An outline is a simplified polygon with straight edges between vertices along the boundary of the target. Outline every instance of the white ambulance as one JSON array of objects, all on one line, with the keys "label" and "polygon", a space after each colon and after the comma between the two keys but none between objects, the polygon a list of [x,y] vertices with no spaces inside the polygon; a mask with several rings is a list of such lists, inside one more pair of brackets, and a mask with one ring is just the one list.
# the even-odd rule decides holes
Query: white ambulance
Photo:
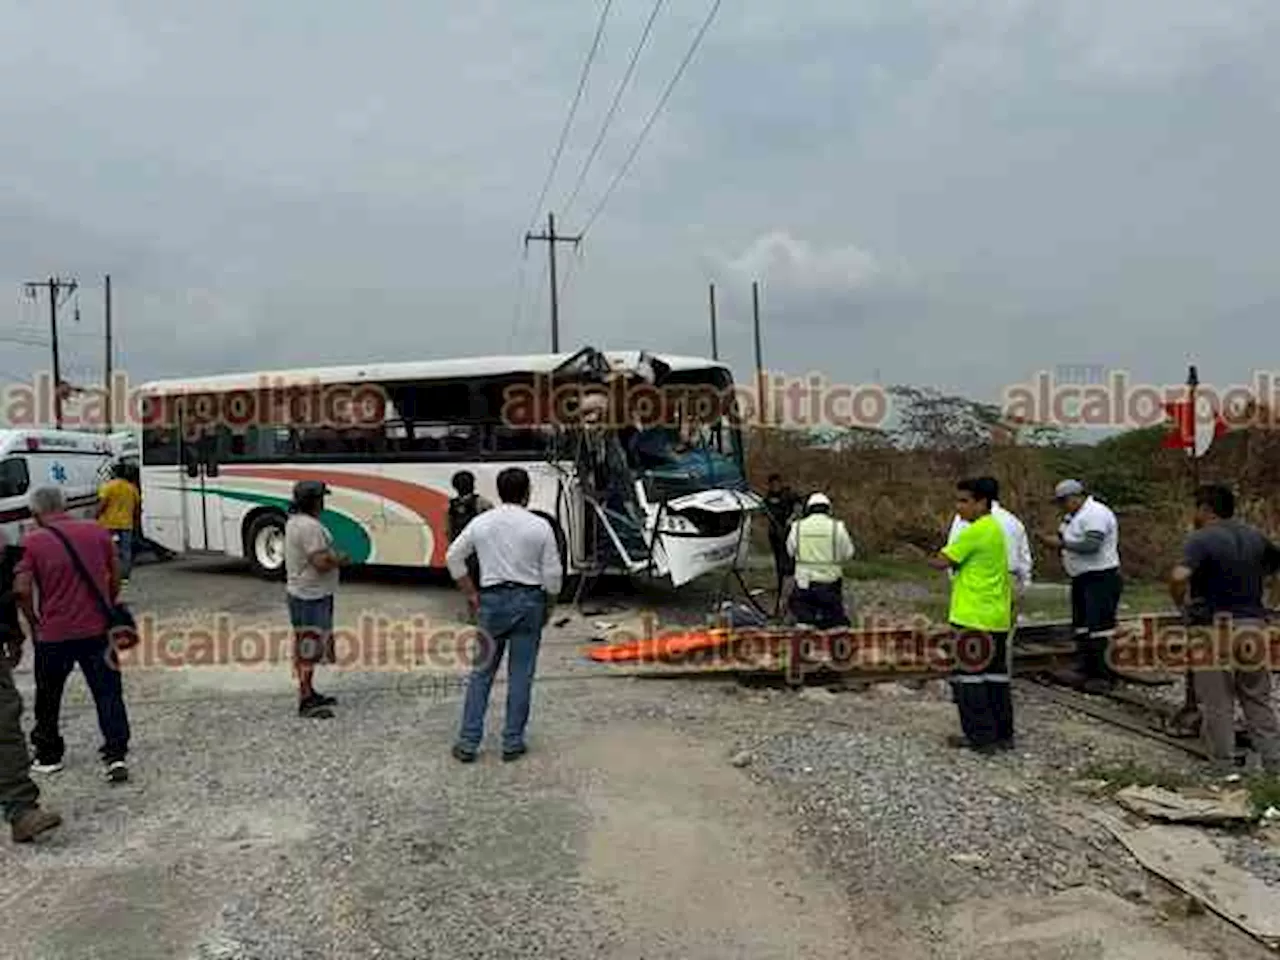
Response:
[{"label": "white ambulance", "polygon": [[45,485],[62,488],[70,515],[91,519],[96,515],[98,486],[110,477],[114,456],[111,440],[105,435],[51,430],[9,430],[0,430],[0,528],[8,545],[18,544],[23,533],[32,526],[29,498],[30,492]]}]

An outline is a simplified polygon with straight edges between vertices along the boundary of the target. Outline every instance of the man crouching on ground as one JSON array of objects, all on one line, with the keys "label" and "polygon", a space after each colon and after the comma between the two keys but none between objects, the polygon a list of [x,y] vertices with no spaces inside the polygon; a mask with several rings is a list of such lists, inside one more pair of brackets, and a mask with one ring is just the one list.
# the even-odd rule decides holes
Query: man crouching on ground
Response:
[{"label": "man crouching on ground", "polygon": [[[460,732],[451,753],[463,763],[474,762],[481,742],[492,681],[505,651],[508,661],[508,684],[502,756],[505,762],[517,759],[526,752],[525,731],[530,710],[532,686],[541,634],[562,587],[563,569],[556,537],[548,520],[529,511],[530,478],[526,471],[516,466],[502,470],[496,481],[501,504],[474,517],[449,547],[446,557],[447,566],[478,618],[480,641],[466,693]],[[478,556],[481,584],[472,581],[467,561],[473,554]]]}]

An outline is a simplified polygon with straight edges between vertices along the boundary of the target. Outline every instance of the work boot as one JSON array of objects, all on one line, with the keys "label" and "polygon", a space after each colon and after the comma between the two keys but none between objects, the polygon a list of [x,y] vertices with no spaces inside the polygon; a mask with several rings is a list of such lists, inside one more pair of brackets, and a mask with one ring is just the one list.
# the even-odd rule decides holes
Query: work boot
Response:
[{"label": "work boot", "polygon": [[60,815],[54,812],[36,807],[31,807],[19,814],[11,823],[11,835],[14,843],[28,843],[34,841],[36,837],[58,827],[63,823]]},{"label": "work boot", "polygon": [[314,694],[300,701],[298,711],[300,717],[312,719],[329,719],[334,717],[334,712],[330,707],[322,702],[321,703]]},{"label": "work boot", "polygon": [[461,744],[456,744],[451,748],[451,753],[454,758],[460,762],[465,763],[472,763],[476,761],[478,753],[474,750]]}]

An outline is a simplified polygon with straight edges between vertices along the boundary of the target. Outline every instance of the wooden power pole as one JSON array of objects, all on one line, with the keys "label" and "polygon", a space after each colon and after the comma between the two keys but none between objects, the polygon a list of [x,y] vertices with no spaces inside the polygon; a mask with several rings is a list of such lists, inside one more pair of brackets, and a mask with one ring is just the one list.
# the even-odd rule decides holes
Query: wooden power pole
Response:
[{"label": "wooden power pole", "polygon": [[759,293],[759,281],[753,281],[752,288],[753,321],[754,335],[755,361],[757,374],[759,418],[762,426],[767,424],[767,394],[765,369],[763,363],[760,318]]},{"label": "wooden power pole", "polygon": [[64,291],[69,295],[77,289],[77,283],[74,279],[66,280],[56,277],[51,277],[44,281],[33,281],[25,284],[29,296],[36,297],[38,289],[45,288],[49,301],[53,388],[54,392],[53,401],[56,430],[62,430],[62,385],[60,365],[59,342],[57,324],[60,296]]},{"label": "wooden power pole", "polygon": [[716,294],[715,283],[709,284],[709,304],[712,359],[719,361],[717,326],[717,313]]},{"label": "wooden power pole", "polygon": [[112,338],[112,295],[111,278],[109,274],[104,277],[104,381],[106,408],[106,432],[111,434],[113,427],[113,412],[112,377],[113,373]]},{"label": "wooden power pole", "polygon": [[526,234],[525,241],[526,247],[530,241],[547,242],[549,251],[551,330],[552,353],[559,353],[559,313],[557,275],[557,243],[571,243],[576,247],[581,241],[581,235],[573,236],[557,235],[554,214],[548,213],[548,232],[541,234]]}]

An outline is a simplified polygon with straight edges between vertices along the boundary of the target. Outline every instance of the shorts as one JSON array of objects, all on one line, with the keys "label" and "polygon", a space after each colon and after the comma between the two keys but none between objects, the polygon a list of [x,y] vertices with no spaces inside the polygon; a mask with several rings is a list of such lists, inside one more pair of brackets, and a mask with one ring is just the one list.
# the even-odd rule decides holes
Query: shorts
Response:
[{"label": "shorts", "polygon": [[295,643],[295,662],[308,663],[332,663],[336,660],[333,637],[334,601],[333,595],[317,599],[305,599],[287,595],[288,605]]}]

